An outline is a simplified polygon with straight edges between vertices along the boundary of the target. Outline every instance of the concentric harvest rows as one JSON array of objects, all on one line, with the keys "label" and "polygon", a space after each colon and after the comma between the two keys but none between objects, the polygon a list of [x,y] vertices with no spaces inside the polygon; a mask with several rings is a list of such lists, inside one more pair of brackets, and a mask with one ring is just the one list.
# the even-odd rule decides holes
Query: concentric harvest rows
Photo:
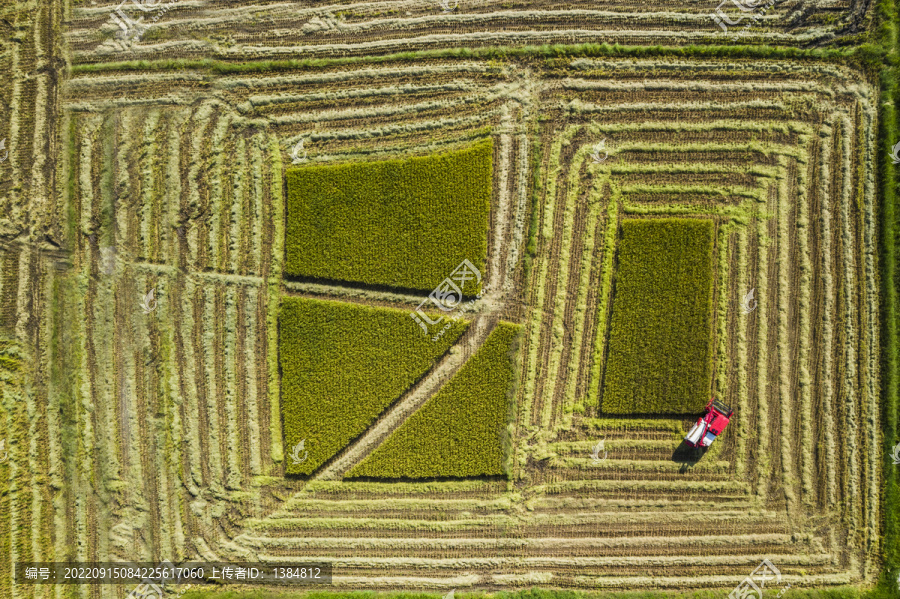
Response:
[{"label": "concentric harvest rows", "polygon": [[[808,73],[801,89],[809,95],[826,94],[832,101],[805,101],[781,91],[777,75],[723,87],[692,81],[693,97],[687,102],[677,96],[685,86],[676,81],[623,84],[589,76],[612,68],[613,62],[578,61],[578,71],[541,96],[560,113],[547,117],[546,180],[540,235],[546,251],[539,250],[531,292],[535,297],[523,359],[526,365],[519,430],[531,432],[533,451],[520,450],[519,463],[535,483],[579,478],[618,479],[622,470],[667,479],[680,469],[669,460],[678,442],[669,442],[660,462],[648,462],[650,448],[617,429],[638,426],[648,430],[672,426],[659,420],[624,424],[597,411],[605,358],[602,343],[583,342],[583,338],[605,339],[612,285],[609,274],[620,219],[678,214],[712,218],[718,222],[716,370],[711,391],[737,407],[739,428],[678,479],[696,478],[698,492],[708,480],[750,480],[753,499],[769,509],[785,509],[792,520],[820,527],[833,510],[844,508],[848,530],[833,529],[820,539],[832,554],[832,567],[849,570],[852,577],[873,575],[864,547],[878,541],[877,466],[863,457],[877,453],[877,321],[874,252],[873,182],[858,166],[871,163],[874,132],[871,90],[842,84],[839,73]],[[760,307],[748,316],[739,310],[741,296],[755,287]],[[593,165],[589,155],[603,137],[613,149],[608,159]],[[609,459],[596,464],[591,458],[591,445],[605,435]],[[628,96],[643,88],[645,95],[657,90],[657,102],[635,107]],[[589,294],[590,281],[601,281],[596,298]],[[858,552],[846,551],[845,538],[854,539]],[[697,64],[697,69],[715,71],[717,66]],[[806,107],[825,106],[817,113]]]},{"label": "concentric harvest rows", "polygon": [[[867,544],[877,543],[878,471],[862,456],[875,454],[877,371],[872,160],[874,94],[859,74],[830,64],[559,60],[524,65],[468,60],[397,62],[288,72],[217,76],[198,70],[83,73],[64,83],[62,193],[34,217],[67,252],[39,251],[33,244],[6,244],[1,295],[17,300],[2,320],[34,367],[20,388],[30,411],[5,410],[13,492],[32,478],[32,494],[10,493],[3,521],[12,523],[11,555],[87,559],[257,558],[334,560],[337,588],[514,588],[540,585],[587,588],[731,588],[767,556],[796,587],[871,581],[877,565],[865,560]],[[425,154],[466,145],[489,133],[495,137],[495,184],[486,278],[496,290],[468,316],[523,322],[511,482],[371,483],[284,480],[279,429],[276,318],[282,292],[406,308],[422,298],[281,279],[284,216],[281,180],[293,145],[303,139],[310,163]],[[685,421],[610,418],[599,412],[604,343],[614,286],[615,241],[622,218],[687,213],[717,222],[715,391],[739,410],[733,429],[695,466],[672,461]],[[751,287],[757,290],[758,309],[743,316],[738,301]],[[533,250],[528,235],[528,202],[536,182]],[[153,288],[159,300],[155,310],[144,315],[139,302]],[[608,456],[595,465],[589,450],[602,436]],[[603,137],[612,151],[596,165],[590,155]],[[83,596],[122,593],[113,587],[77,588]],[[4,586],[4,597],[29,592]]]},{"label": "concentric harvest rows", "polygon": [[[875,570],[862,549],[877,538],[877,483],[867,485],[846,504],[847,528],[820,532],[838,492],[845,494],[861,480],[878,481],[873,464],[864,464],[850,448],[861,441],[874,451],[875,427],[864,425],[843,442],[835,431],[855,413],[876,408],[874,265],[849,261],[872,253],[872,181],[851,177],[852,165],[871,160],[872,108],[866,90],[843,84],[851,75],[832,68],[808,71],[803,90],[833,96],[822,119],[831,125],[817,128],[818,119],[797,109],[812,104],[794,96],[796,84],[762,83],[773,76],[748,72],[744,83],[719,90],[715,84],[691,81],[694,96],[687,99],[678,80],[644,84],[661,91],[656,109],[683,117],[677,126],[635,115],[622,98],[633,91],[618,82],[579,81],[573,77],[619,65],[578,62],[570,80],[542,88],[543,105],[559,108],[544,119],[546,181],[538,227],[540,238],[528,304],[532,309],[522,361],[520,433],[532,432],[532,447],[520,446],[518,474],[536,485],[526,492],[484,493],[456,502],[405,504],[381,486],[368,501],[359,486],[341,485],[343,502],[320,501],[320,488],[307,489],[267,519],[250,521],[241,541],[266,560],[314,553],[347,568],[374,568],[367,584],[379,586],[503,586],[540,582],[560,586],[630,586],[641,573],[662,577],[640,583],[655,586],[719,586],[722,571],[740,577],[746,562],[768,553],[795,584],[837,584],[871,576]],[[739,408],[739,428],[692,467],[670,461],[685,423],[680,421],[622,422],[598,414],[596,393],[603,364],[593,356],[612,286],[607,261],[620,219],[649,213],[706,215],[718,221],[716,374],[712,389]],[[714,560],[643,562],[638,556],[656,554],[654,541],[686,534],[715,537],[725,529],[741,541],[720,546],[731,570]],[[585,538],[638,537],[618,551],[619,560],[579,561],[563,550],[554,562],[539,560],[546,547],[533,539],[544,536]],[[814,395],[809,378],[855,362],[855,341],[834,342],[843,328],[857,329],[867,348],[855,379],[843,379],[828,396]],[[812,338],[809,313],[813,291],[825,295],[824,307],[849,315],[839,330],[835,313],[817,315],[832,327]],[[469,546],[450,557],[441,546],[461,537],[488,539],[489,555],[467,562]],[[739,298],[753,286],[761,299],[754,321],[738,312]],[[596,142],[604,136],[613,143],[613,155],[596,167],[588,160]],[[865,282],[860,298],[837,301],[836,280],[854,290],[856,277]],[[589,455],[599,430],[607,439],[608,459],[595,465]],[[517,539],[509,559],[490,559],[509,537]],[[834,349],[813,365],[809,348],[827,342]],[[352,558],[336,540],[335,529],[354,540]],[[736,65],[709,63],[698,67],[707,71],[734,70]],[[830,266],[825,276],[811,269],[814,255]],[[822,151],[841,157],[842,169],[822,169],[831,159]],[[811,446],[821,440],[830,448],[816,459]],[[791,372],[793,351],[800,351],[800,371]],[[416,559],[404,559],[408,546],[421,547]],[[813,401],[821,408],[822,421],[811,419]],[[773,328],[761,321],[769,310],[773,311]],[[468,582],[453,576],[461,571],[473,572]],[[591,296],[591,280],[604,282]],[[619,502],[602,500],[609,489]],[[636,505],[621,497],[647,499]],[[848,551],[844,538],[858,539]],[[337,580],[352,587],[359,580]],[[679,582],[667,579],[677,569]]]},{"label": "concentric harvest rows", "polygon": [[[66,3],[67,41],[76,64],[169,58],[241,60],[299,59],[339,56],[370,56],[404,51],[574,43],[615,43],[631,45],[742,44],[805,45],[848,36],[869,22],[872,13],[868,3],[853,1],[776,2],[764,10],[765,2],[741,2],[743,8],[721,1],[673,4],[618,1],[603,5],[587,2],[532,1],[519,3],[448,1],[358,2],[340,5],[314,5],[239,3],[222,4],[208,1],[163,0],[142,10],[126,4],[123,15],[148,28],[139,41],[126,39],[126,32],[111,16],[117,8],[123,11],[119,2],[99,4]],[[719,8],[734,25],[727,32],[711,17]],[[758,20],[751,26],[750,14]]]},{"label": "concentric harvest rows", "polygon": [[49,2],[26,4],[4,3],[0,23],[0,76],[5,83],[0,90],[0,238],[0,416],[0,478],[3,482],[0,500],[0,562],[0,595],[12,597],[11,563],[47,554],[50,544],[48,532],[61,506],[51,485],[63,486],[62,464],[49,448],[58,445],[58,439],[48,430],[58,430],[60,413],[48,406],[47,380],[60,372],[45,358],[52,345],[62,340],[51,337],[51,325],[55,316],[48,309],[55,272],[54,263],[65,255],[53,241],[60,239],[47,214],[58,179],[52,158],[59,153],[55,116],[59,113],[58,82],[53,69],[61,54],[57,25],[61,20],[61,6]]},{"label": "concentric harvest rows", "polygon": [[[90,100],[71,96],[65,128],[69,149],[63,169],[70,182],[51,214],[68,216],[65,245],[73,250],[67,261],[56,255],[43,281],[60,316],[41,330],[66,337],[66,346],[44,356],[47,364],[65,364],[78,378],[59,377],[47,393],[70,410],[49,457],[80,456],[61,472],[55,512],[37,532],[54,540],[35,554],[86,559],[156,559],[229,554],[227,539],[247,514],[271,511],[270,487],[291,489],[282,479],[280,432],[279,412],[269,400],[278,395],[275,336],[283,238],[282,157],[289,154],[292,121],[272,119],[277,134],[227,111],[227,103],[211,101],[144,108],[139,102]],[[403,140],[372,146],[369,152],[390,155],[392,144],[427,154],[447,144],[462,145],[484,134],[484,124],[509,121],[508,109],[500,105],[505,89],[494,90],[486,101],[496,104],[485,112],[459,116],[456,129],[445,118],[406,122],[406,131],[374,131],[357,127],[362,121],[346,112],[323,117],[323,140],[334,139],[331,160],[341,156],[345,136],[380,136]],[[3,292],[25,295],[30,274],[6,268]],[[309,295],[333,294],[334,289],[303,283],[292,286]],[[140,301],[154,288],[158,305],[145,315]],[[369,75],[393,80],[414,70],[400,66],[392,73]],[[486,277],[505,264],[492,256]],[[474,64],[476,77],[489,69]],[[439,127],[447,141],[433,134]],[[66,397],[78,399],[69,409]],[[450,68],[466,74],[467,66]],[[7,263],[19,258],[11,251]]]}]

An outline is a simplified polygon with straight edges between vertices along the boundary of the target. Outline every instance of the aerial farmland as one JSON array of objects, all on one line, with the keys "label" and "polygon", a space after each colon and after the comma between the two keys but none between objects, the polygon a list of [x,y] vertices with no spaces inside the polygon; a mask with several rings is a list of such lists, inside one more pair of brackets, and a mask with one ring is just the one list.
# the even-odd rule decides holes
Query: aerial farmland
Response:
[{"label": "aerial farmland", "polygon": [[[900,598],[900,170],[900,26],[896,0],[747,0],[654,2],[558,0],[232,0],[0,0],[0,599],[866,599]],[[190,578],[120,573],[108,564],[189,566]],[[276,577],[252,580],[250,566]]]}]

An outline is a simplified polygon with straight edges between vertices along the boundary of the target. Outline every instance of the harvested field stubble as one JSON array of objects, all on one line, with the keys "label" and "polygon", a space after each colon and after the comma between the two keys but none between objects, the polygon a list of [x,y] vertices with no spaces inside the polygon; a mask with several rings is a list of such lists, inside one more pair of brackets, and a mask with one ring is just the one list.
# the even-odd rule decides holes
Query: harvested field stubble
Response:
[{"label": "harvested field stubble", "polygon": [[[875,212],[875,147],[885,146],[879,173],[890,179],[896,115],[859,64],[875,65],[878,55],[851,45],[893,26],[893,17],[870,30],[873,3],[778,5],[746,36],[724,36],[708,16],[715,6],[503,6],[490,2],[444,14],[437,5],[406,5],[398,12],[355,2],[340,7],[180,2],[138,42],[114,40],[107,4],[38,2],[7,6],[0,24],[1,136],[10,152],[0,169],[0,333],[13,339],[20,368],[4,386],[0,425],[9,455],[0,471],[0,598],[23,599],[51,596],[114,599],[122,588],[11,585],[8,564],[30,558],[98,560],[253,556],[266,562],[329,561],[339,566],[334,588],[400,591],[510,591],[538,584],[559,589],[675,590],[725,595],[767,556],[795,589],[854,584],[850,598],[878,578],[890,467],[881,470],[897,412],[888,410],[883,439],[877,423],[882,322],[896,336],[896,319],[878,311],[878,235],[897,218]],[[281,416],[291,395],[279,335],[280,300],[339,299],[344,310],[398,310],[396,319],[422,334],[408,314],[464,257],[483,270],[486,295],[457,316],[472,321],[436,342],[449,369],[420,404],[448,395],[497,322],[522,323],[522,342],[511,368],[513,406],[509,477],[446,481],[301,480],[286,476],[299,435],[283,442]],[[703,219],[716,224],[709,381],[739,411],[723,437],[696,464],[674,451],[692,418],[609,414],[602,393],[618,308],[617,235],[624,220]],[[285,281],[285,176],[291,146],[303,138],[311,170],[442,160],[480,147],[478,236],[446,226],[425,250],[391,236],[378,250],[416,265],[399,279],[389,261],[372,261],[346,278],[329,256],[319,260],[323,281]],[[338,317],[328,323],[333,367],[326,377],[372,391],[342,365],[361,357],[353,343],[372,322],[347,331]],[[388,440],[424,410],[388,420],[374,406],[359,440],[389,420]],[[598,37],[609,42],[680,46],[532,46]],[[428,457],[452,447],[440,431],[415,448]],[[407,341],[394,330],[378,341],[391,360]],[[160,305],[143,314],[139,297],[155,286]],[[468,458],[458,455],[431,474],[447,474]],[[745,314],[740,301],[752,288],[759,305]],[[835,37],[842,48],[799,49],[827,42]],[[475,175],[465,173],[458,185],[474,190]],[[424,371],[434,359],[431,346],[420,355]],[[452,245],[479,254],[450,256]],[[609,153],[591,157],[602,138]],[[494,449],[471,448],[472,461]],[[896,197],[892,178],[881,199]],[[334,251],[360,250],[353,239]],[[313,392],[310,406],[330,400]]]}]

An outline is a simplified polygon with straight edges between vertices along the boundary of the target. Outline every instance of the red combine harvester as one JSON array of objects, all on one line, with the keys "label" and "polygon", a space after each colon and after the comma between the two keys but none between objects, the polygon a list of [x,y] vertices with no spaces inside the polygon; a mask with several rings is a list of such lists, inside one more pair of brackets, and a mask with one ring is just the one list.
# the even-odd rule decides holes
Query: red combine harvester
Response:
[{"label": "red combine harvester", "polygon": [[696,423],[684,438],[685,442],[692,447],[709,447],[718,435],[722,433],[728,424],[733,413],[732,409],[713,397],[706,406],[706,413],[698,419]]}]

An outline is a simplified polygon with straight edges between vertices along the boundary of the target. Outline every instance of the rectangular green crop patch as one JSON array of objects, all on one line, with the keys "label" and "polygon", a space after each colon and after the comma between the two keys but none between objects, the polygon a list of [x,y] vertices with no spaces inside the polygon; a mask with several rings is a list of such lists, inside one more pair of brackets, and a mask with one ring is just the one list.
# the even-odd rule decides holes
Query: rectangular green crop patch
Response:
[{"label": "rectangular green crop patch", "polygon": [[[466,259],[483,272],[486,257],[492,183],[493,142],[489,139],[462,150],[431,156],[358,163],[308,166],[290,170],[287,175],[288,191],[286,225],[286,275],[361,283],[371,285],[431,291]],[[473,283],[462,292],[472,296],[480,292],[480,285]]]},{"label": "rectangular green crop patch", "polygon": [[711,376],[713,260],[714,225],[712,221],[700,219],[634,219],[624,221],[619,246],[607,364],[603,385],[602,408],[604,413],[625,414],[661,413],[666,414],[700,412],[709,398]]}]

